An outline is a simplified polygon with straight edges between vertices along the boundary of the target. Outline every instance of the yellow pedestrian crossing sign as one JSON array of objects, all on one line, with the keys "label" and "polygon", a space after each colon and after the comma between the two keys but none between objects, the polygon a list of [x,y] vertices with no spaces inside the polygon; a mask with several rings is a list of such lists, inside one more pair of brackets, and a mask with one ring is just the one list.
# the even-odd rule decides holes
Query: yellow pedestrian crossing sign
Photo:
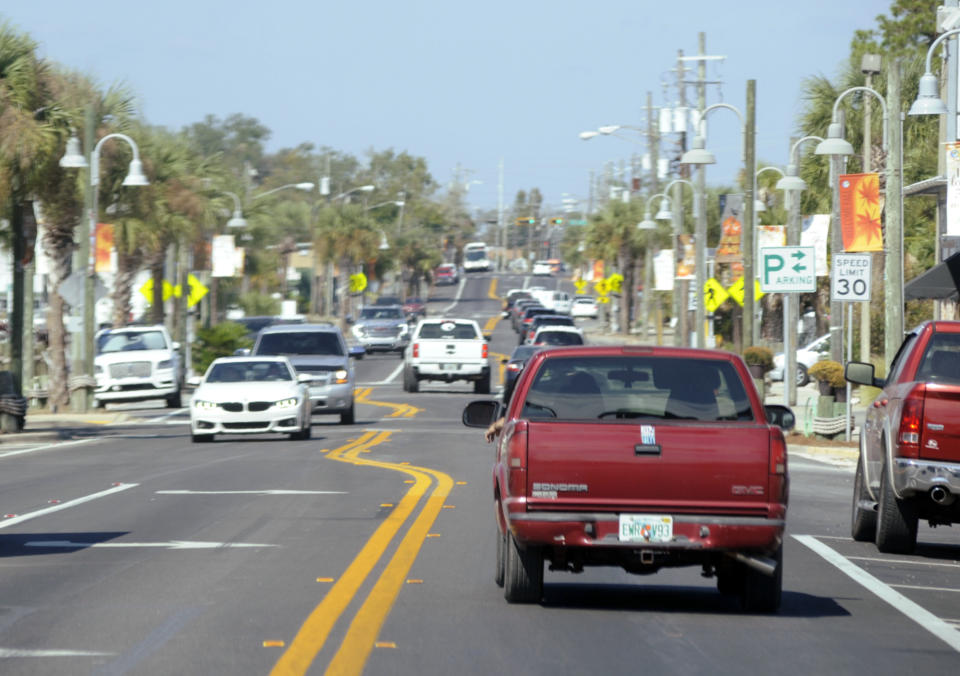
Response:
[{"label": "yellow pedestrian crossing sign", "polygon": [[584,294],[586,289],[587,281],[582,279],[577,279],[573,281],[576,288],[576,294]]},{"label": "yellow pedestrian crossing sign", "polygon": [[704,285],[704,306],[708,313],[712,314],[726,301],[729,295],[725,288],[714,278],[709,278]]},{"label": "yellow pedestrian crossing sign", "polygon": [[[728,294],[732,298],[742,307],[744,298],[744,278],[742,275],[736,282],[727,289]],[[758,300],[766,294],[761,290],[760,285],[758,280],[754,280],[754,299]]]},{"label": "yellow pedestrian crossing sign", "polygon": [[610,291],[609,284],[606,279],[601,279],[595,282],[594,287],[598,295],[602,296],[606,296]]},{"label": "yellow pedestrian crossing sign", "polygon": [[623,276],[618,273],[613,273],[606,280],[610,293],[620,293],[622,285],[623,280]]},{"label": "yellow pedestrian crossing sign", "polygon": [[349,276],[349,292],[361,292],[367,287],[367,276],[361,272]]}]

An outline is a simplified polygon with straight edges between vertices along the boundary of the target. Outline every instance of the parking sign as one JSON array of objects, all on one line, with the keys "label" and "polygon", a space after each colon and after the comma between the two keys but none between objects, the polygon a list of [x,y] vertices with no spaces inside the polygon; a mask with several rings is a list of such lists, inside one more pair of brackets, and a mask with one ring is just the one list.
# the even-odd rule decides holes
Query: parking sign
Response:
[{"label": "parking sign", "polygon": [[851,301],[870,301],[871,291],[871,270],[872,256],[867,253],[834,254],[831,279],[831,300],[844,302]]}]

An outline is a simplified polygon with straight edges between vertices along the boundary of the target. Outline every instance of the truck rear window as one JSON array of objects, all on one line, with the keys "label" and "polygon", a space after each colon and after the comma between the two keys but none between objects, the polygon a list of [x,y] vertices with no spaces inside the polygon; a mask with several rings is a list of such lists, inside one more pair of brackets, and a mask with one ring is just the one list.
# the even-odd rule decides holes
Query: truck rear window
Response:
[{"label": "truck rear window", "polygon": [[960,385],[960,334],[937,332],[931,336],[918,369],[916,379],[918,381]]},{"label": "truck rear window", "polygon": [[476,328],[473,324],[454,322],[442,322],[438,323],[426,323],[421,326],[420,332],[418,337],[422,339],[463,340],[473,340],[479,338]]},{"label": "truck rear window", "polygon": [[726,360],[619,355],[599,357],[568,357],[548,358],[541,365],[527,393],[521,416],[532,419],[593,420],[607,420],[611,421],[659,419],[680,419],[704,421],[754,421],[753,412],[744,387],[734,366]]}]

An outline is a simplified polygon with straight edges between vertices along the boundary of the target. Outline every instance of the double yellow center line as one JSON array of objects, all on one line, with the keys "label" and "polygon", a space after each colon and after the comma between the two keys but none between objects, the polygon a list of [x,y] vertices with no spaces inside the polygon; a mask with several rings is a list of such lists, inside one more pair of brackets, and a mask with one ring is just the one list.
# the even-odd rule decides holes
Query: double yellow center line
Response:
[{"label": "double yellow center line", "polygon": [[420,549],[453,486],[450,475],[428,468],[373,460],[359,457],[360,453],[388,440],[392,433],[367,431],[358,439],[327,453],[328,459],[366,467],[374,467],[403,473],[413,478],[413,485],[374,533],[318,606],[310,614],[285,652],[274,666],[271,674],[304,674],[323,647],[333,627],[385,553],[390,543],[429,491],[425,501],[349,626],[345,638],[326,669],[325,674],[360,674],[379,632]]},{"label": "double yellow center line", "polygon": [[357,388],[355,391],[355,401],[366,404],[390,408],[394,411],[385,417],[394,418],[412,418],[424,410],[408,404],[378,401],[372,400],[368,398],[372,392],[372,388],[369,387],[365,388]]}]

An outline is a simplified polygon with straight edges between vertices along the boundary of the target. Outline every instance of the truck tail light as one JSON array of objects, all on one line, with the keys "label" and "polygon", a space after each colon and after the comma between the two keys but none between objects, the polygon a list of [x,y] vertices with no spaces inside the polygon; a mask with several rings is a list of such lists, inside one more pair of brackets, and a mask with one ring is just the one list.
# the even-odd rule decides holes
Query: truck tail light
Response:
[{"label": "truck tail light", "polygon": [[413,358],[418,358],[419,356],[419,344],[417,343],[413,343],[412,348],[412,354]]},{"label": "truck tail light", "polygon": [[925,385],[921,384],[914,387],[907,395],[902,406],[896,446],[897,455],[901,457],[918,458],[920,446],[925,392]]},{"label": "truck tail light", "polygon": [[770,474],[779,475],[785,475],[787,470],[787,446],[783,435],[781,429],[774,429],[771,433],[770,443],[769,464],[769,470]]},{"label": "truck tail light", "polygon": [[536,332],[532,330],[528,332],[528,339],[533,340],[535,333]]},{"label": "truck tail light", "polygon": [[527,421],[520,420],[510,427],[503,442],[505,449],[504,461],[506,466],[507,484],[510,495],[523,495],[526,489],[526,475],[528,431]]},{"label": "truck tail light", "polygon": [[484,359],[488,358],[488,355],[489,349],[488,345],[485,341],[482,345],[482,358]]}]

